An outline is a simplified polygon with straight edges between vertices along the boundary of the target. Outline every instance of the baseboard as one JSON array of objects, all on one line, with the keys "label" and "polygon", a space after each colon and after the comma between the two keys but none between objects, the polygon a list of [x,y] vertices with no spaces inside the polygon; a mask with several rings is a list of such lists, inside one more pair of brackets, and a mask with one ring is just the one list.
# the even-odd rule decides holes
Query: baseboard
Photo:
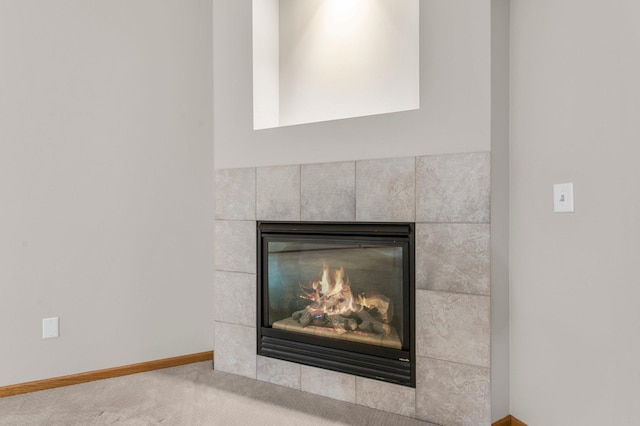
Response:
[{"label": "baseboard", "polygon": [[15,395],[44,390],[83,383],[110,378],[150,371],[205,361],[212,361],[214,357],[213,351],[199,353],[186,355],[169,358],[147,362],[100,370],[36,381],[2,387],[0,387],[0,398]]},{"label": "baseboard", "polygon": [[527,426],[526,424],[512,416],[513,415],[509,415],[504,418],[493,423],[492,426]]}]

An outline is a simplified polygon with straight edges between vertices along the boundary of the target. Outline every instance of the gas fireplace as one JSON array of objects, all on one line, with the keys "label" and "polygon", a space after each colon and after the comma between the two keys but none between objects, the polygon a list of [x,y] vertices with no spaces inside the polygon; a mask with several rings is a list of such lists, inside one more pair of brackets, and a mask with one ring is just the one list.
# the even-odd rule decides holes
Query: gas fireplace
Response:
[{"label": "gas fireplace", "polygon": [[415,387],[414,334],[414,225],[409,223],[257,222],[258,244],[258,353],[261,355],[408,386]]}]

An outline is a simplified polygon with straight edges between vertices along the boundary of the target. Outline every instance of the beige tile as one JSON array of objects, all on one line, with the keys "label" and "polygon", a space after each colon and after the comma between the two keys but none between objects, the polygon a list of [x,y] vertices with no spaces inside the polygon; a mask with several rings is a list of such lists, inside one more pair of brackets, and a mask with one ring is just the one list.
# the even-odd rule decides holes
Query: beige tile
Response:
[{"label": "beige tile", "polygon": [[256,327],[256,274],[251,274],[228,272],[216,272],[215,277],[215,295],[214,304],[215,320],[218,321],[232,324]]},{"label": "beige tile", "polygon": [[438,424],[450,426],[475,426],[491,424],[490,404],[490,372],[488,368],[478,367],[419,357],[417,367],[416,408],[417,418]]},{"label": "beige tile", "polygon": [[356,377],[356,404],[409,417],[415,417],[415,389],[408,387],[366,378]]},{"label": "beige tile", "polygon": [[303,221],[355,221],[355,162],[339,162],[337,163],[311,164],[301,166],[301,217]]},{"label": "beige tile", "polygon": [[353,403],[356,403],[356,393],[355,376],[332,371],[308,366],[302,366],[301,375],[301,390],[315,394]]},{"label": "beige tile", "polygon": [[417,196],[416,217],[417,222],[489,223],[490,217],[490,153],[468,153],[448,155],[420,157],[416,158],[416,192]]},{"label": "beige tile", "polygon": [[256,222],[252,221],[227,221],[217,220],[215,224],[214,247],[214,259],[216,270],[232,272],[256,273]]},{"label": "beige tile", "polygon": [[216,345],[214,367],[217,370],[251,378],[256,380],[256,370],[257,332],[255,327],[247,327],[219,322],[215,322],[215,331]]},{"label": "beige tile", "polygon": [[416,290],[416,353],[422,356],[485,367],[490,367],[490,297],[482,296]]},{"label": "beige tile", "polygon": [[291,362],[260,356],[257,357],[257,379],[263,381],[300,390],[301,384],[301,365]]},{"label": "beige tile", "polygon": [[300,165],[293,166],[285,166],[263,167],[257,169],[257,220],[267,220],[300,221]]},{"label": "beige tile", "polygon": [[358,161],[356,165],[356,217],[358,221],[414,222],[415,218],[415,158],[404,158]]},{"label": "beige tile", "polygon": [[229,220],[256,220],[256,172],[255,168],[241,168],[239,169],[232,169],[216,170],[215,175],[215,218]]},{"label": "beige tile", "polygon": [[490,225],[486,224],[417,224],[416,229],[416,288],[470,294],[490,295]]}]

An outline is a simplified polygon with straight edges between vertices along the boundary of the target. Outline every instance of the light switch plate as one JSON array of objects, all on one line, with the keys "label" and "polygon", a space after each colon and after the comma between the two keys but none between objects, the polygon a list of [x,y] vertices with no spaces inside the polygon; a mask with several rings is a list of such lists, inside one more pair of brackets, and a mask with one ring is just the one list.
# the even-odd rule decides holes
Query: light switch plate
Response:
[{"label": "light switch plate", "polygon": [[53,318],[46,318],[42,320],[42,339],[50,338],[54,338],[59,337],[59,317]]},{"label": "light switch plate", "polygon": [[566,213],[570,212],[574,212],[574,202],[573,187],[573,183],[566,183],[562,184],[554,184],[554,212]]}]

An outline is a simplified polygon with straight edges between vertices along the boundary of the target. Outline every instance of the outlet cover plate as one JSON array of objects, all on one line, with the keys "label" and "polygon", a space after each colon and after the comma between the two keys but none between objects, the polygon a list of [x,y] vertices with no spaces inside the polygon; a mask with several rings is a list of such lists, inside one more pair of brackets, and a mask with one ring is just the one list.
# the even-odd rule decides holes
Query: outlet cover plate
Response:
[{"label": "outlet cover plate", "polygon": [[53,318],[46,318],[42,320],[42,337],[43,339],[59,337],[59,320],[58,316]]}]

